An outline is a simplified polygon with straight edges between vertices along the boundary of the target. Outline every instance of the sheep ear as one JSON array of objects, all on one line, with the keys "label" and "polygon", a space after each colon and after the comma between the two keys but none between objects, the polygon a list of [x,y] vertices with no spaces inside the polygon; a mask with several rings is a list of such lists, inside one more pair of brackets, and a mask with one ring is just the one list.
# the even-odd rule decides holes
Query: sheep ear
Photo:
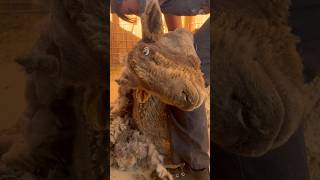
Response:
[{"label": "sheep ear", "polygon": [[158,3],[158,0],[147,0],[147,4],[146,5],[145,10],[141,17],[142,29],[142,37],[143,41],[150,42],[150,41],[153,42],[158,40],[163,33],[163,28],[162,17],[160,7]]}]

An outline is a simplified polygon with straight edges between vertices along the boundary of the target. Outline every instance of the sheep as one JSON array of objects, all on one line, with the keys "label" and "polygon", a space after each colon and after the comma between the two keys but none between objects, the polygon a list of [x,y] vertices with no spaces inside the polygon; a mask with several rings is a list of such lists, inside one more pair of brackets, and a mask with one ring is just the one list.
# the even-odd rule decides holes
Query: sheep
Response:
[{"label": "sheep", "polygon": [[[146,171],[152,175],[143,177],[146,179],[153,178],[152,174],[161,179],[173,179],[172,175],[165,168],[172,167],[170,137],[168,129],[170,118],[168,111],[168,106],[175,106],[186,111],[190,111],[195,109],[205,102],[207,95],[203,74],[200,69],[200,61],[193,46],[193,34],[184,29],[180,29],[164,34],[162,29],[161,12],[157,0],[147,1],[146,9],[141,17],[142,29],[142,40],[138,42],[128,54],[124,62],[124,67],[121,75],[117,82],[119,86],[118,92],[119,96],[116,103],[112,107],[110,115],[111,166],[128,171],[133,170]],[[140,174],[138,177],[144,176]]]},{"label": "sheep", "polygon": [[299,40],[291,31],[288,22],[290,0],[258,0],[254,1],[248,0],[235,0],[231,1],[215,0],[211,3],[213,8],[212,29],[212,50],[211,77],[213,85],[213,104],[214,124],[211,129],[212,133],[211,141],[227,151],[243,156],[258,157],[284,144],[302,124],[310,112],[310,91],[306,88],[310,85],[304,83],[302,61],[296,47]]}]

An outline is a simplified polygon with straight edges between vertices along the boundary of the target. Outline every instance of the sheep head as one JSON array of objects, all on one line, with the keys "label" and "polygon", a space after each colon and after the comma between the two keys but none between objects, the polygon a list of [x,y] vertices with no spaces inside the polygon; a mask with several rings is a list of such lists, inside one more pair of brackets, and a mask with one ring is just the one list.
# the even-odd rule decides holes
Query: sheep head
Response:
[{"label": "sheep head", "polygon": [[200,69],[200,62],[193,45],[193,34],[184,29],[178,29],[163,35],[160,9],[157,1],[148,1],[145,12],[142,16],[143,39],[137,43],[135,47],[129,52],[127,60],[128,68],[130,72],[130,76],[133,76],[137,83],[135,85],[142,99],[146,99],[147,95],[152,95],[158,98],[163,102],[170,105],[173,105],[183,110],[190,111],[200,106],[204,101],[206,94],[203,75]]},{"label": "sheep head", "polygon": [[303,79],[302,62],[296,48],[299,39],[292,34],[287,20],[289,1],[281,1],[277,0],[265,1],[242,0],[228,1],[217,0],[213,4],[214,9],[212,25],[213,43],[212,55],[214,60],[211,64],[211,78],[213,85],[213,106],[212,110],[215,117],[211,140],[225,150],[244,156],[260,156],[286,143],[301,125],[305,111],[305,107],[307,102]]}]

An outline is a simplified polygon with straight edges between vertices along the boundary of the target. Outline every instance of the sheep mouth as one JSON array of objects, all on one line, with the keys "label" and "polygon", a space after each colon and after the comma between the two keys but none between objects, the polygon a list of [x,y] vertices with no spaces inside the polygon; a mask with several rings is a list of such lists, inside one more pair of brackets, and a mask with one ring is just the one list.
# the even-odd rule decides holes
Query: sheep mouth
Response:
[{"label": "sheep mouth", "polygon": [[[177,100],[176,99],[177,104],[179,104],[180,109],[182,109],[186,111],[191,111],[199,107],[203,103],[206,96],[206,92],[202,91],[204,90],[202,89],[195,84],[189,85],[187,84],[191,84],[191,82],[186,82],[185,85],[187,85],[184,89],[183,87],[180,94],[180,96],[175,96]],[[174,93],[173,95],[175,95]]]}]

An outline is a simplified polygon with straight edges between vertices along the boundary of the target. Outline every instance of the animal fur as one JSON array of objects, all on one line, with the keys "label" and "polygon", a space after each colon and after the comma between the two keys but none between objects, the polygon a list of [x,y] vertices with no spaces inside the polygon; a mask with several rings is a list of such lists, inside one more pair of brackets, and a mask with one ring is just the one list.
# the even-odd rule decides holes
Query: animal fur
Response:
[{"label": "animal fur", "polygon": [[299,39],[293,35],[288,25],[288,8],[290,4],[290,0],[272,0],[268,1],[262,0],[213,0],[212,5],[213,9],[212,34],[213,38],[212,45],[213,49],[212,54],[213,60],[211,64],[211,77],[213,85],[213,106],[211,110],[214,115],[213,124],[211,128],[212,134],[211,141],[227,151],[246,156],[260,156],[275,148],[279,147],[287,141],[300,125],[304,125],[304,131],[310,179],[315,180],[319,179],[320,146],[318,141],[319,133],[320,104],[319,102],[320,82],[318,77],[308,84],[303,83],[302,62],[296,48]]},{"label": "animal fur", "polygon": [[213,105],[214,123],[211,140],[228,151],[245,156],[259,156],[285,143],[301,124],[304,116],[307,93],[304,87],[302,68],[302,62],[296,48],[298,38],[293,35],[288,25],[288,9],[290,2],[286,0],[257,1],[245,0],[225,1],[217,0],[213,3],[213,49],[212,53],[214,61],[211,66],[213,85]]},{"label": "animal fur", "polygon": [[[154,171],[160,179],[172,179],[171,174],[166,170],[165,166],[171,163],[171,148],[167,123],[171,121],[168,112],[168,105],[172,105],[189,112],[203,104],[206,98],[207,92],[205,88],[203,75],[200,69],[200,61],[193,46],[193,37],[191,33],[183,29],[179,29],[163,35],[160,9],[157,0],[152,0],[147,3],[145,12],[142,16],[142,21],[143,37],[129,53],[124,65],[124,69],[121,76],[118,81],[119,87],[119,98],[112,110],[110,115],[111,121],[110,129],[112,165],[124,170],[141,169]],[[147,46],[148,53],[144,53]]]}]

